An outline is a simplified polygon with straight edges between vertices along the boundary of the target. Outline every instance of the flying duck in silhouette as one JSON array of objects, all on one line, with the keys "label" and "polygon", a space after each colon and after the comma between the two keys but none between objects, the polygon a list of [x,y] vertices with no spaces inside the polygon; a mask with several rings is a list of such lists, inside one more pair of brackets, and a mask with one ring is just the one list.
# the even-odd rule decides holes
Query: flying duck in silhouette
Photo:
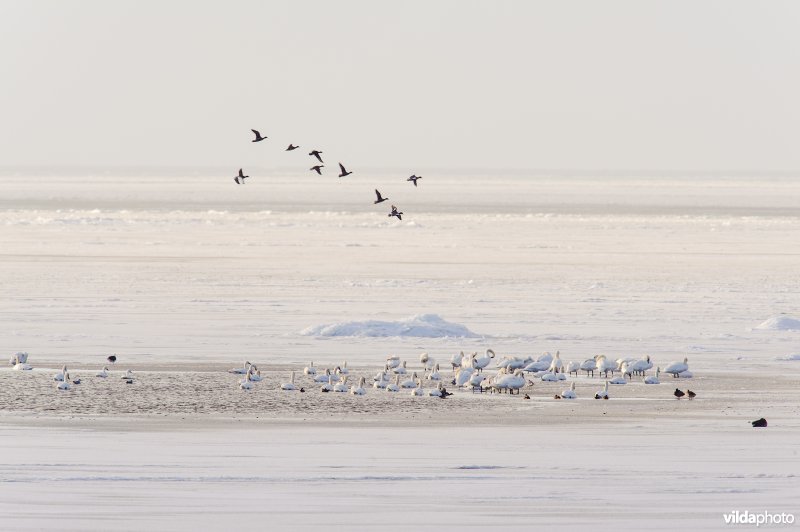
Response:
[{"label": "flying duck in silhouette", "polygon": [[391,213],[387,215],[389,216],[387,217],[393,217],[393,216],[398,218],[398,220],[402,220],[401,215],[402,217],[403,212],[398,211],[397,207],[393,205],[391,207]]},{"label": "flying duck in silhouette", "polygon": [[341,171],[339,176],[337,177],[345,177],[348,175],[352,174],[352,172],[348,172],[345,168],[341,163],[339,163],[340,169]]},{"label": "flying duck in silhouette", "polygon": [[251,177],[243,174],[243,171],[240,167],[239,171],[238,176],[235,177],[234,180],[237,184],[244,184],[245,182],[245,178]]},{"label": "flying duck in silhouette", "polygon": [[417,184],[417,180],[421,179],[423,177],[419,176],[413,175],[406,180],[412,182],[416,188]]},{"label": "flying duck in silhouette", "polygon": [[323,165],[317,165],[312,167],[311,166],[310,170],[315,171],[320,175],[321,175],[321,169],[325,166]]},{"label": "flying duck in silhouette", "polygon": [[320,154],[323,152],[316,150],[312,150],[309,154],[309,156],[313,156],[317,158],[321,164],[325,162],[321,159]]},{"label": "flying duck in silhouette", "polygon": [[384,201],[386,201],[390,198],[386,198],[382,197],[380,192],[376,189],[375,188],[375,192],[377,197],[376,201],[374,201],[374,204],[378,204]]},{"label": "flying duck in silhouette", "polygon": [[294,145],[290,143],[290,144],[285,151],[292,151],[299,148],[299,146],[294,146]]},{"label": "flying duck in silhouette", "polygon": [[256,129],[251,129],[255,136],[255,139],[250,142],[259,142],[267,139],[269,137],[262,137],[262,136],[259,131],[255,130]]}]

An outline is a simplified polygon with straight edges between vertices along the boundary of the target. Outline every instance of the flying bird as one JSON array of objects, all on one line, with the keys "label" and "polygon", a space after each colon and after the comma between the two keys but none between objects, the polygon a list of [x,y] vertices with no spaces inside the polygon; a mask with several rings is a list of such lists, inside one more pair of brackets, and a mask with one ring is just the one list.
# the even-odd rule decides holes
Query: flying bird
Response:
[{"label": "flying bird", "polygon": [[294,146],[294,145],[290,143],[290,144],[285,151],[292,151],[299,148],[299,146]]},{"label": "flying bird", "polygon": [[311,166],[310,170],[315,171],[320,175],[321,175],[321,169],[325,166],[323,165],[317,165],[312,167]]},{"label": "flying bird", "polygon": [[320,154],[324,152],[322,152],[317,150],[313,150],[307,155],[311,156],[316,157],[320,163],[324,163],[325,162],[321,159]]},{"label": "flying bird", "polygon": [[398,220],[402,220],[401,215],[402,217],[403,212],[399,212],[396,206],[392,205],[391,208],[391,213],[387,215],[389,216],[387,217],[393,217],[393,216],[398,218]]},{"label": "flying bird", "polygon": [[115,355],[112,355],[107,357],[107,361],[112,364],[116,362],[117,358]]},{"label": "flying bird", "polygon": [[340,169],[341,171],[339,176],[337,177],[345,177],[348,175],[352,174],[352,172],[348,172],[345,168],[341,163],[339,163]]},{"label": "flying bird", "polygon": [[412,182],[416,188],[417,184],[417,181],[423,177],[420,176],[412,175],[406,180]]},{"label": "flying bird", "polygon": [[237,184],[244,184],[245,182],[245,178],[251,177],[243,174],[243,171],[240,167],[239,171],[238,176],[235,177],[234,180]]},{"label": "flying bird", "polygon": [[259,142],[267,139],[267,137],[262,137],[262,136],[259,131],[255,130],[256,129],[251,129],[255,136],[255,139],[250,142]]},{"label": "flying bird", "polygon": [[386,201],[390,198],[386,198],[382,197],[380,192],[376,189],[375,188],[375,192],[377,197],[376,201],[374,201],[374,204],[378,204],[384,201]]}]

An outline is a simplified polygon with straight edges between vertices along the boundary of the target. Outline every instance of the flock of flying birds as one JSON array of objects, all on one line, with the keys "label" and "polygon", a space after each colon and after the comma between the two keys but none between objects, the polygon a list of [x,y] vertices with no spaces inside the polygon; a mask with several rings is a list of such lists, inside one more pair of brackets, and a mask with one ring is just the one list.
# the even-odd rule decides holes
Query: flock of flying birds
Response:
[{"label": "flock of flying birds", "polygon": [[[322,175],[322,169],[325,168],[324,162],[321,156],[323,152],[314,148],[308,155],[316,159],[320,164],[316,164],[308,170],[315,172],[319,175]],[[245,184],[245,179],[249,178],[249,175],[245,175],[241,167],[233,180],[240,185]],[[395,205],[391,205],[391,211],[387,216],[394,217],[401,221],[403,213]],[[269,139],[257,130],[251,129],[255,137],[251,142],[256,143]],[[387,197],[383,197],[379,190],[375,188],[376,199],[373,203],[377,205],[390,199]],[[346,177],[354,172],[348,171],[340,161],[338,164],[340,169],[339,178]],[[405,180],[411,182],[416,188],[418,180],[423,178],[420,176],[412,175]],[[301,147],[290,143],[285,151],[293,151]]]}]

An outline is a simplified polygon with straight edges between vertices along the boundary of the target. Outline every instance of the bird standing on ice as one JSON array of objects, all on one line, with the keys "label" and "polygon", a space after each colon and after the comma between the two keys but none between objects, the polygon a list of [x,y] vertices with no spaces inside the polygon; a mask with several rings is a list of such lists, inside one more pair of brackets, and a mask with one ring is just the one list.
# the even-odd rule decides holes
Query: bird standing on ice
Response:
[{"label": "bird standing on ice", "polygon": [[688,370],[688,356],[681,362],[674,362],[665,368],[665,373],[672,374],[674,378],[678,378],[679,374]]}]

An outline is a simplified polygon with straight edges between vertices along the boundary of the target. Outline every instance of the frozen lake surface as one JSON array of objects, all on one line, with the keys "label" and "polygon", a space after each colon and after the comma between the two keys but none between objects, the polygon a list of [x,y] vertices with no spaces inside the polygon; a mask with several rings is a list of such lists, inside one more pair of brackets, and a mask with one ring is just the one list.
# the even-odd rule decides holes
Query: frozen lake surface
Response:
[{"label": "frozen lake surface", "polygon": [[[796,443],[800,437],[798,371],[800,300],[800,183],[781,177],[587,177],[425,174],[417,190],[398,175],[358,173],[343,181],[288,174],[254,174],[244,187],[225,176],[3,175],[0,185],[0,343],[7,355],[26,350],[33,372],[0,370],[4,408],[0,420],[0,530],[131,530],[222,530],[259,524],[284,529],[336,528],[447,529],[493,525],[567,530],[724,529],[723,512],[792,511],[799,488]],[[276,387],[313,360],[320,369],[348,362],[353,378],[373,376],[389,355],[399,355],[421,374],[420,353],[435,357],[450,378],[449,356],[489,348],[501,358],[560,351],[562,359],[580,361],[604,352],[609,358],[650,356],[658,367],[688,356],[698,400],[672,399],[673,379],[665,374],[657,387],[634,382],[614,388],[609,402],[589,399],[603,379],[582,376],[575,379],[579,400],[568,403],[551,398],[570,383],[535,383],[529,399],[458,392],[444,401],[368,390],[365,397],[323,395],[304,377],[309,394],[283,394]],[[246,394],[226,370],[248,359],[259,365],[266,379]],[[133,385],[93,377],[111,353],[118,355],[115,376],[130,368],[138,375]],[[84,381],[69,392],[57,393],[51,376],[64,364]],[[405,213],[401,222],[387,216],[388,208],[372,205],[375,186]],[[746,422],[764,415],[771,424],[756,431]]]}]

